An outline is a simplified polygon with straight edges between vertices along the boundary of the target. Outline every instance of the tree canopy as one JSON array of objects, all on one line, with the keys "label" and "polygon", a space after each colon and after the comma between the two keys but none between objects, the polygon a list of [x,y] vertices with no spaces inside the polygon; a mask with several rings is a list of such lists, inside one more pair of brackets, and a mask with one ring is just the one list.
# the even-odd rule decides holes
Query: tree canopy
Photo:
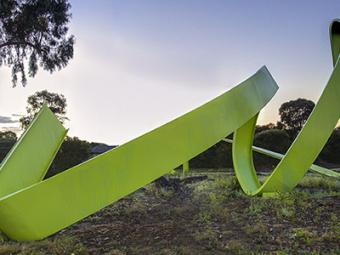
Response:
[{"label": "tree canopy", "polygon": [[333,132],[327,143],[321,153],[321,159],[325,161],[337,164],[340,164],[340,129],[338,126]]},{"label": "tree canopy", "polygon": [[259,146],[259,147],[271,150],[275,152],[284,153],[286,152],[290,145],[290,139],[286,131],[273,128],[274,129],[270,129],[262,131],[254,135],[254,145]]},{"label": "tree canopy", "polygon": [[67,104],[64,95],[47,91],[47,90],[36,92],[36,93],[28,97],[27,101],[28,105],[26,106],[27,115],[21,118],[20,119],[21,126],[23,129],[27,127],[39,111],[43,105],[45,103],[62,123],[69,118],[65,117]]},{"label": "tree canopy", "polygon": [[298,133],[302,128],[315,106],[314,102],[310,100],[299,98],[300,99],[293,100],[283,103],[279,109],[280,121],[278,124],[280,125],[288,132],[292,139],[294,139]]},{"label": "tree canopy", "polygon": [[4,159],[7,154],[15,143],[17,139],[17,135],[14,132],[10,131],[0,131],[0,162]]},{"label": "tree canopy", "polygon": [[[74,35],[68,35],[68,24],[71,16],[70,11],[71,6],[67,0],[0,0],[0,66],[5,65],[11,67],[12,71],[12,85],[16,86],[18,79],[18,74],[21,74],[21,84],[26,86],[26,69],[28,68],[28,75],[33,78],[38,70],[38,64],[45,70],[52,72],[59,70],[67,65],[69,60],[73,58]],[[28,64],[27,68],[24,64]]]},{"label": "tree canopy", "polygon": [[15,141],[17,140],[17,136],[16,133],[15,133],[11,131],[0,131],[0,140],[10,140]]},{"label": "tree canopy", "polygon": [[84,140],[80,140],[79,138],[75,137],[66,137],[51,166],[46,176],[47,178],[52,176],[69,168],[81,163],[90,158],[90,153],[91,147],[90,143]]}]

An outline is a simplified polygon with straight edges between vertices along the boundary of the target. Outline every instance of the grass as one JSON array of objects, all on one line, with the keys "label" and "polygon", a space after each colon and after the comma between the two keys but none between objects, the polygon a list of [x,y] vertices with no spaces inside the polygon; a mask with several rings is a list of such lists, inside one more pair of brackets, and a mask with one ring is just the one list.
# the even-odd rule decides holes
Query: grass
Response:
[{"label": "grass", "polygon": [[75,239],[71,237],[65,236],[61,236],[63,237],[51,238],[42,241],[32,242],[21,242],[21,243],[8,240],[4,237],[0,246],[0,254],[3,255],[13,254],[32,255],[43,255],[47,254],[64,255],[76,254],[81,255],[85,255],[89,254],[87,248]]},{"label": "grass", "polygon": [[307,175],[293,192],[282,194],[272,197],[247,197],[241,190],[236,178],[232,175],[221,172],[193,172],[192,175],[205,174],[209,176],[207,180],[181,185],[175,189],[171,187],[158,187],[152,184],[117,202],[93,215],[53,236],[41,241],[20,243],[8,240],[5,236],[0,236],[0,254],[114,254],[118,255],[127,254],[291,254],[340,254],[340,225],[339,221],[340,203],[340,186],[337,180],[317,175]]}]

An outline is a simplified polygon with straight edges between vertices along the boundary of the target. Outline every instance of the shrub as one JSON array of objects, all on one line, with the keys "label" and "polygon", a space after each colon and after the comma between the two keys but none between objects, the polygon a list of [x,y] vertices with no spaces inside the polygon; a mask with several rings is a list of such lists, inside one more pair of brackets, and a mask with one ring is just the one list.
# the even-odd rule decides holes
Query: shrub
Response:
[{"label": "shrub", "polygon": [[[265,130],[260,132],[255,135],[254,140],[254,145],[262,148],[270,150],[275,152],[284,153],[287,151],[291,143],[289,136],[285,130],[273,129],[268,129],[270,130]],[[255,164],[258,166],[272,166],[276,164],[277,160],[268,157],[257,153],[254,156]]]}]

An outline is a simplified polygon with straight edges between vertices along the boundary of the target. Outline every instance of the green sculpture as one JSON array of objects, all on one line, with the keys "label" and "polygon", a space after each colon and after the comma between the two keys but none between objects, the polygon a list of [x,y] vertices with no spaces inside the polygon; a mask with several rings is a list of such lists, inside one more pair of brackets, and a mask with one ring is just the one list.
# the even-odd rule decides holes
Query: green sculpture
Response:
[{"label": "green sculpture", "polygon": [[[340,71],[337,62],[340,49],[340,22],[336,20],[331,25],[331,35],[334,69],[330,79],[319,101],[305,126],[286,155],[282,156],[282,161],[261,187],[257,178],[252,161],[252,141],[256,119],[259,112],[279,89],[265,66],[248,79],[224,94],[168,123],[120,146],[48,179],[42,180],[67,132],[58,121],[48,108],[44,106],[14,147],[0,165],[0,229],[10,237],[17,240],[37,240],[52,234],[72,224],[140,188],[182,164],[186,164],[183,170],[188,171],[188,161],[234,132],[233,155],[236,174],[244,191],[248,194],[253,195],[265,192],[282,192],[290,190],[301,180],[328,139],[340,116]],[[322,169],[318,172],[329,173],[334,177],[338,174],[326,169]]]}]

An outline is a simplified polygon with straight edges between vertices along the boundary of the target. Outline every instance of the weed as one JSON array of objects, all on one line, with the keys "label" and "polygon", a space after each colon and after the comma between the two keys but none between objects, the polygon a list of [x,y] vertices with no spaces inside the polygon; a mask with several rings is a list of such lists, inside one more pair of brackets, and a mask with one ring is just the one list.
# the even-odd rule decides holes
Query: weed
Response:
[{"label": "weed", "polygon": [[334,178],[318,175],[306,175],[301,181],[298,185],[298,188],[303,189],[305,189],[313,191],[317,190],[321,190],[329,192],[332,191],[339,192],[340,190],[340,181]]},{"label": "weed", "polygon": [[237,254],[241,255],[245,254],[249,254],[249,251],[246,251],[244,243],[243,243],[238,240],[233,239],[228,241],[224,248],[229,252],[227,253],[233,254]]},{"label": "weed", "polygon": [[315,238],[315,233],[305,228],[295,228],[293,231],[293,239],[296,239],[304,241],[307,245],[311,245],[313,238],[314,236]]},{"label": "weed", "polygon": [[266,205],[265,200],[260,199],[256,198],[252,198],[251,200],[250,198],[250,204],[246,211],[248,214],[253,215],[258,215],[262,213],[262,211],[266,209]]},{"label": "weed", "polygon": [[79,243],[74,239],[70,237],[63,237],[61,238],[56,238],[52,240],[45,240],[33,242],[29,242],[19,243],[13,241],[9,242],[5,245],[0,246],[0,255],[10,254],[31,255],[42,255],[46,254],[65,255],[73,254],[76,255],[87,255],[88,253],[87,249],[83,245]]},{"label": "weed", "polygon": [[210,227],[208,227],[202,230],[198,231],[196,231],[193,235],[193,237],[195,241],[204,245],[207,249],[211,250],[216,248],[218,244],[218,234]]},{"label": "weed", "polygon": [[253,237],[255,235],[264,234],[268,234],[268,228],[264,225],[266,224],[260,223],[253,223],[255,224],[250,224],[243,227],[243,229],[248,236]]}]

